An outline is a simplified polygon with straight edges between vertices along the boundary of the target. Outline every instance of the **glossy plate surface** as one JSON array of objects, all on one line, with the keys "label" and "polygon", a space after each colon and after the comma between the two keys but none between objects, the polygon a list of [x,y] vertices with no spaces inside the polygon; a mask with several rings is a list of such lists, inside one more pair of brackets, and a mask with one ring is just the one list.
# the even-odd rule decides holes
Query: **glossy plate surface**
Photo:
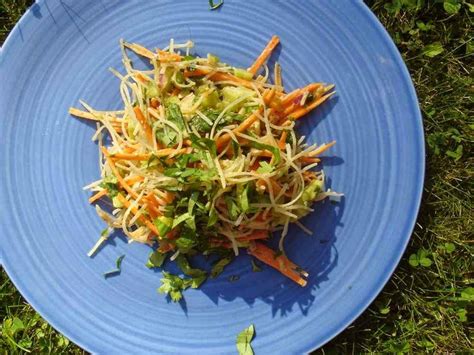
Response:
[{"label": "glossy plate surface", "polygon": [[[253,322],[258,333],[253,345],[256,353],[301,353],[322,345],[350,324],[374,299],[394,270],[408,242],[419,207],[424,171],[424,146],[421,120],[415,93],[407,71],[393,43],[371,12],[360,1],[227,1],[219,11],[209,11],[207,1],[185,1],[43,0],[34,5],[17,25],[2,49],[0,64],[0,154],[1,262],[24,297],[56,328],[88,351],[103,353],[186,353],[234,353],[236,334]],[[216,53],[223,61],[247,68],[273,34],[280,35],[282,44],[275,57],[282,65],[285,85],[289,90],[315,81],[336,83],[338,96],[301,122],[300,131],[312,142],[339,141],[324,161],[329,187],[346,195],[340,204],[323,203],[303,222],[315,232],[311,238],[294,227],[287,239],[287,254],[311,274],[307,288],[301,288],[271,269],[253,274],[248,256],[242,256],[217,279],[205,283],[201,289],[185,291],[185,304],[172,304],[156,292],[162,274],[144,267],[150,248],[136,244],[128,245],[118,237],[91,260],[86,255],[104,227],[81,187],[99,178],[97,146],[90,141],[94,128],[67,115],[68,107],[83,99],[97,109],[120,108],[118,82],[107,69],[111,66],[121,70],[119,38],[153,47],[164,47],[171,36],[177,41],[194,40],[197,54]],[[121,276],[104,280],[102,273],[112,268],[117,257],[125,253]],[[239,275],[240,281],[228,282],[230,275]]]}]

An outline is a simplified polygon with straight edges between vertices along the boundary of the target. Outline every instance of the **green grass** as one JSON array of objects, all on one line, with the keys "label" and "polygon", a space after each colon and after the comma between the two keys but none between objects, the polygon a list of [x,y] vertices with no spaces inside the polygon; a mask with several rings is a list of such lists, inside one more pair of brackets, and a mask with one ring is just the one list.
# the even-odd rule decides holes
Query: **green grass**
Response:
[{"label": "green grass", "polygon": [[[376,300],[359,319],[317,353],[404,352],[468,352],[472,347],[474,285],[473,258],[473,241],[474,221],[472,195],[474,176],[473,142],[474,138],[474,81],[472,77],[474,45],[472,25],[474,6],[460,0],[435,1],[407,0],[371,1],[371,7],[391,34],[407,64],[416,87],[423,115],[427,144],[427,169],[423,201],[416,228],[402,261],[390,281]],[[3,353],[22,352],[21,348],[37,353],[67,353],[78,354],[83,352],[47,324],[23,299],[2,270],[0,285],[0,316],[3,320],[0,347]],[[0,0],[0,41],[4,40],[8,32],[24,11],[29,1]]]}]

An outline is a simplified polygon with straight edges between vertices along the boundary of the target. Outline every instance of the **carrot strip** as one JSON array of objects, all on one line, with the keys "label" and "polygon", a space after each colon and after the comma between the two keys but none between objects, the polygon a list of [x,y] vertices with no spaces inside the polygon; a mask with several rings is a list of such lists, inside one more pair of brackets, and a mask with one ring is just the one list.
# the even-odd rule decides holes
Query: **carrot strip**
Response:
[{"label": "carrot strip", "polygon": [[319,147],[315,150],[309,153],[308,155],[311,157],[313,157],[320,154],[324,152],[336,144],[336,142],[335,140],[329,143],[325,144],[324,144]]},{"label": "carrot strip", "polygon": [[[232,130],[233,133],[242,133],[247,130],[250,126],[258,120],[260,115],[263,111],[263,107],[261,107],[255,111],[248,117],[237,127]],[[230,141],[231,137],[229,134],[225,134],[221,136],[216,140],[216,146],[219,151]],[[275,88],[264,93],[263,98],[264,102],[266,103],[272,100],[275,94]]]},{"label": "carrot strip", "polygon": [[145,198],[146,204],[151,217],[154,219],[155,218],[162,215],[161,211],[159,210],[160,204],[160,203],[157,199],[153,193],[149,193]]},{"label": "carrot strip", "polygon": [[99,191],[89,198],[88,202],[91,204],[98,200],[102,197],[106,195],[108,191],[106,190],[108,189],[104,189]]},{"label": "carrot strip", "polygon": [[287,134],[289,133],[285,130],[286,131],[283,131],[281,136],[278,142],[278,145],[281,150],[285,149]]},{"label": "carrot strip", "polygon": [[322,86],[324,84],[318,83],[312,83],[302,88],[299,88],[293,91],[282,98],[282,106],[286,107],[293,102],[293,100],[297,98],[298,96],[303,94],[305,91],[312,92]]},{"label": "carrot strip", "polygon": [[319,98],[313,102],[309,105],[305,107],[298,109],[291,113],[289,117],[294,120],[296,120],[307,114],[314,109],[320,105],[336,93],[335,91],[330,93],[329,93]]},{"label": "carrot strip", "polygon": [[[263,110],[263,108],[261,107],[253,113],[248,117],[237,127],[232,130],[233,133],[241,133],[247,130],[252,124],[258,120],[260,115]],[[229,134],[225,134],[221,136],[216,140],[216,146],[219,151],[231,140],[231,136]]]},{"label": "carrot strip", "polygon": [[157,51],[158,55],[159,61],[164,62],[173,62],[180,61],[182,60],[182,56],[179,55],[179,54],[167,52],[168,51],[159,50]]},{"label": "carrot strip", "polygon": [[[131,208],[129,207],[132,206],[131,212],[135,215],[139,212],[138,211],[137,207],[132,205],[131,202],[124,197],[121,193],[118,193],[117,196],[118,200],[127,208]],[[157,229],[153,223],[147,218],[145,216],[141,215],[138,219],[139,219],[139,221],[143,223],[154,233],[160,238],[161,238]]]},{"label": "carrot strip", "polygon": [[278,44],[279,44],[280,40],[278,36],[274,35],[270,40],[262,52],[252,65],[248,70],[248,71],[254,75],[255,75],[262,65],[264,64]]},{"label": "carrot strip", "polygon": [[150,143],[153,143],[153,136],[152,129],[148,123],[145,116],[144,115],[141,110],[140,107],[136,106],[134,108],[134,112],[137,119],[143,128],[145,132],[145,134],[147,138]]},{"label": "carrot strip", "polygon": [[110,154],[110,157],[115,160],[136,160],[140,161],[147,160],[151,157],[151,154],[138,154],[118,153],[112,153],[114,154]]},{"label": "carrot strip", "polygon": [[111,158],[109,153],[105,147],[102,147],[102,152],[106,158],[107,162],[109,165],[112,171],[116,177],[119,183],[132,197],[137,198],[138,196],[122,177],[119,172],[115,164]]},{"label": "carrot strip", "polygon": [[270,248],[260,243],[256,242],[254,245],[249,248],[249,253],[261,261],[272,267],[276,269],[289,278],[293,281],[304,287],[307,283],[307,281],[303,279],[295,269],[298,267],[294,264],[286,257],[284,255],[276,256],[274,251]]},{"label": "carrot strip", "polygon": [[235,238],[240,242],[249,241],[253,240],[266,239],[269,237],[269,234],[267,230],[257,230],[248,235]]}]

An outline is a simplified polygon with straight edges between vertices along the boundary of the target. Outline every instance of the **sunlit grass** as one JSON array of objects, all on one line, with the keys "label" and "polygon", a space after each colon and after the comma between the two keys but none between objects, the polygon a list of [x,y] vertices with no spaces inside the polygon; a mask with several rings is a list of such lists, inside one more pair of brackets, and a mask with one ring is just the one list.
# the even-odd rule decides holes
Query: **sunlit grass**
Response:
[{"label": "sunlit grass", "polygon": [[[472,23],[473,14],[467,1],[390,0],[372,2],[371,7],[391,34],[407,63],[417,90],[423,115],[427,144],[427,171],[423,201],[415,232],[399,267],[382,293],[366,312],[349,328],[318,352],[324,353],[397,352],[468,352],[472,347],[472,315],[474,272],[472,272],[474,219],[472,197],[474,174],[473,142],[474,138],[474,86],[472,73],[474,46]],[[81,350],[47,324],[23,299],[2,270],[0,277],[0,317],[3,321],[1,330],[0,349],[5,354],[18,352],[83,354]],[[0,42],[4,39],[30,2],[25,0],[0,0]]]}]

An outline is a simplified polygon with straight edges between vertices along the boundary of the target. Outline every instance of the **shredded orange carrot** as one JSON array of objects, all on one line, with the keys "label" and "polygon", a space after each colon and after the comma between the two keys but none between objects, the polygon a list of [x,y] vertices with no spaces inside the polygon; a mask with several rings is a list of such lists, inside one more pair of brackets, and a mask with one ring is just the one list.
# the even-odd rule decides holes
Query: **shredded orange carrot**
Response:
[{"label": "shredded orange carrot", "polygon": [[257,230],[251,233],[251,234],[240,237],[238,236],[236,237],[237,241],[241,242],[254,240],[267,239],[269,236],[269,234],[267,230]]},{"label": "shredded orange carrot", "polygon": [[[258,120],[260,115],[263,110],[262,106],[258,110],[253,113],[242,122],[239,126],[232,130],[235,133],[241,133],[247,130],[252,124]],[[231,140],[231,136],[229,134],[225,134],[221,136],[216,140],[216,146],[219,151]]]},{"label": "shredded orange carrot", "polygon": [[132,197],[137,198],[138,196],[122,177],[119,172],[113,161],[114,160],[110,158],[110,155],[105,147],[102,147],[102,152],[106,158],[108,164],[112,171],[116,177],[119,183]]},{"label": "shredded orange carrot", "polygon": [[281,150],[285,149],[287,134],[289,133],[285,130],[286,131],[283,131],[281,136],[278,142],[278,145]]},{"label": "shredded orange carrot", "polygon": [[273,51],[276,47],[279,44],[280,40],[278,36],[274,35],[268,43],[267,45],[259,56],[248,70],[248,71],[254,75],[257,73],[257,72],[270,56]]},{"label": "shredded orange carrot", "polygon": [[159,61],[164,62],[175,62],[180,61],[182,60],[182,56],[178,54],[172,53],[166,51],[158,50],[157,52]]},{"label": "shredded orange carrot", "polygon": [[153,135],[151,126],[148,123],[142,111],[139,106],[135,106],[134,108],[134,112],[137,119],[143,128],[148,141],[152,144],[153,142]]},{"label": "shredded orange carrot", "polygon": [[307,106],[302,108],[298,109],[291,113],[289,117],[294,120],[296,120],[307,114],[314,109],[320,105],[333,95],[335,94],[335,92],[331,92],[319,98]]},{"label": "shredded orange carrot", "polygon": [[159,208],[161,204],[153,193],[149,193],[144,199],[145,199],[150,215],[153,219],[157,217],[162,215],[162,214]]},{"label": "shredded orange carrot", "polygon": [[[160,236],[158,231],[154,224],[147,218],[143,215],[140,215],[140,217],[138,217],[139,221],[145,224],[152,232],[156,234],[156,236],[160,238],[162,236]],[[136,206],[132,206],[131,202],[124,197],[121,193],[118,193],[117,196],[118,200],[127,208],[130,208],[131,205],[131,212],[136,215],[138,213],[138,209]]]},{"label": "shredded orange carrot", "polygon": [[[263,110],[263,107],[259,107],[259,109],[257,110],[248,117],[237,127],[232,130],[233,133],[242,133],[246,131],[250,126],[258,120]],[[231,137],[229,134],[225,134],[221,136],[216,140],[216,146],[219,152],[224,146],[230,141]],[[265,92],[263,96],[264,103],[265,102],[271,101],[275,94],[275,89],[273,89]]]},{"label": "shredded orange carrot", "polygon": [[312,83],[302,88],[299,88],[284,96],[281,101],[282,106],[286,107],[292,103],[297,97],[301,95],[305,92],[310,92],[310,93],[319,88],[323,86],[323,84],[321,83]]},{"label": "shredded orange carrot", "polygon": [[249,253],[261,261],[270,266],[276,269],[289,278],[293,281],[304,287],[308,282],[302,278],[299,273],[294,270],[298,267],[291,262],[288,258],[283,255],[276,256],[275,251],[261,243],[255,241],[255,244],[249,248]]},{"label": "shredded orange carrot", "polygon": [[91,204],[98,200],[102,197],[106,195],[108,191],[106,190],[108,189],[104,189],[99,191],[89,198],[88,202]]},{"label": "shredded orange carrot", "polygon": [[324,152],[336,144],[336,142],[335,140],[329,143],[325,144],[324,144],[319,147],[315,150],[309,153],[308,156],[313,157],[318,155]]}]

